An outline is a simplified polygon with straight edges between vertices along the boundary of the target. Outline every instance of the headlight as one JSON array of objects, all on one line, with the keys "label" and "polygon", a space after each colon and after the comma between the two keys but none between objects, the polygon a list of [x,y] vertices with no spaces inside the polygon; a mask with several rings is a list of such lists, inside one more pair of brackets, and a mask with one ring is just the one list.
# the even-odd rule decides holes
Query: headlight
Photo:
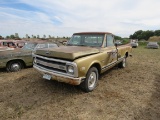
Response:
[{"label": "headlight", "polygon": [[74,74],[74,67],[72,66],[68,66],[67,71],[69,72],[67,73]]}]

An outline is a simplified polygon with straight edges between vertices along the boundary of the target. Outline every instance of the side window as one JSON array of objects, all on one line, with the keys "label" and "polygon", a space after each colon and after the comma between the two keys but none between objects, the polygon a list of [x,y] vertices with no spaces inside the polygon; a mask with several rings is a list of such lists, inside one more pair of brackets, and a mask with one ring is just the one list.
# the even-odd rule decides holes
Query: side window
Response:
[{"label": "side window", "polygon": [[114,37],[111,35],[107,35],[106,39],[107,38],[106,42],[107,40],[106,45],[107,47],[112,46],[114,46]]},{"label": "side window", "polygon": [[8,42],[3,42],[3,46],[8,46]]},{"label": "side window", "polygon": [[49,44],[39,44],[36,48],[36,49],[47,48],[49,47],[47,45]]}]

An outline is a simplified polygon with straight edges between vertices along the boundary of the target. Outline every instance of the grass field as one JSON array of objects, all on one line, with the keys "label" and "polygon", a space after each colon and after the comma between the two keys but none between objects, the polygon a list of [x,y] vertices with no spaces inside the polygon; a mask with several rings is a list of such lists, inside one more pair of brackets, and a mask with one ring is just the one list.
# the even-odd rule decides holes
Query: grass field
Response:
[{"label": "grass field", "polygon": [[129,57],[127,60],[127,67],[123,69],[119,69],[115,67],[104,74],[100,77],[99,83],[97,87],[93,92],[87,93],[82,92],[78,87],[54,81],[49,81],[42,79],[42,76],[32,68],[28,68],[18,72],[12,73],[8,73],[1,69],[0,72],[0,120],[12,119],[33,120],[52,120],[56,119],[63,120],[98,120],[138,120],[158,120],[160,117],[160,49],[147,49],[143,47],[139,47],[134,49],[133,50],[133,57]]}]

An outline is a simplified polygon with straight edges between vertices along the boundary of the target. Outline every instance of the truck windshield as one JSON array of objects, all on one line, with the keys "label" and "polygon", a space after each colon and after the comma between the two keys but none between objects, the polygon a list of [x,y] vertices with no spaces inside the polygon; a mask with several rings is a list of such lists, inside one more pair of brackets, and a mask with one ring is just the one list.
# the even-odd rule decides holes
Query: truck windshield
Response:
[{"label": "truck windshield", "polygon": [[35,43],[29,43],[25,44],[22,48],[23,49],[30,50],[34,50],[34,48],[35,48],[37,44]]},{"label": "truck windshield", "polygon": [[68,40],[67,46],[86,46],[97,47],[101,47],[104,39],[104,35],[98,35],[100,34],[97,35],[93,34],[95,35],[91,34],[82,34],[78,35],[73,35],[69,41]]}]

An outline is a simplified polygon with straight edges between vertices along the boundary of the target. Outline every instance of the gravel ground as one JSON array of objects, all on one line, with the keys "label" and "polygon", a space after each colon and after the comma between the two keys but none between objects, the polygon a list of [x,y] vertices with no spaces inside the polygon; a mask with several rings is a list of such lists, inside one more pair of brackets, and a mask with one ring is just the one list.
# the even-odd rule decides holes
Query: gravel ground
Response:
[{"label": "gravel ground", "polygon": [[0,120],[12,119],[25,120],[51,120],[55,119],[64,120],[94,120],[118,120],[159,120],[160,118],[160,49],[147,49],[143,47],[133,49],[133,57],[129,57],[127,60],[128,64],[126,68],[122,69],[115,67],[112,69],[101,75],[98,86],[93,92],[87,93],[82,92],[78,87],[54,81],[49,81],[42,79],[42,76],[32,68],[28,68],[21,71],[12,73],[8,73],[4,70],[0,68]]}]

